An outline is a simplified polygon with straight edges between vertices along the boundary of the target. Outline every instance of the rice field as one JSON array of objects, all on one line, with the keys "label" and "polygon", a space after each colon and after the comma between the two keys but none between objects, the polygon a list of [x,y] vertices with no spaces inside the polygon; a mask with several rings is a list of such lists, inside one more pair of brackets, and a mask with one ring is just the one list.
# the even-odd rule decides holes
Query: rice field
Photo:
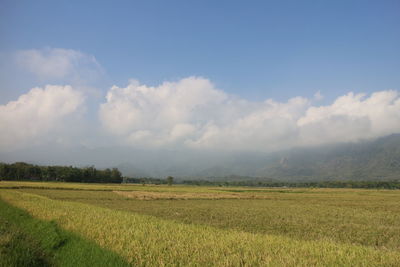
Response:
[{"label": "rice field", "polygon": [[[34,247],[46,247],[43,236],[11,215],[19,212],[45,225],[49,223],[69,237],[61,246],[39,253],[34,251],[26,257],[39,260],[44,257],[51,266],[68,266],[66,258],[74,256],[73,250],[80,247],[93,248],[93,255],[107,255],[105,260],[99,260],[95,266],[328,266],[400,266],[400,190],[316,189],[210,187],[122,185],[7,182],[0,182],[0,223],[10,237],[0,239],[0,255],[12,254],[8,248],[14,234],[21,231],[23,238],[19,239],[20,246],[29,246],[31,242],[40,244]],[[70,248],[70,253],[59,253],[65,247]],[[75,257],[82,260],[81,266],[87,266],[81,256]],[[4,227],[6,221],[10,227]]]}]

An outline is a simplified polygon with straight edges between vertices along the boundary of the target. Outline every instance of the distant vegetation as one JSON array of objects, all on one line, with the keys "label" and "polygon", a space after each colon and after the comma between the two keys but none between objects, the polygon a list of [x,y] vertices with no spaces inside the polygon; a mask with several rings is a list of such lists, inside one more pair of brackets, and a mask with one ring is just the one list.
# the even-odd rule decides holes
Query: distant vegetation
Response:
[{"label": "distant vegetation", "polygon": [[349,180],[341,181],[331,181],[309,182],[292,182],[264,181],[257,178],[247,178],[243,180],[230,180],[230,177],[219,178],[215,180],[205,180],[201,179],[197,180],[179,180],[175,182],[171,176],[166,179],[144,177],[146,178],[128,178],[124,177],[123,183],[141,184],[144,185],[148,184],[159,185],[163,185],[175,183],[184,185],[205,186],[231,186],[235,187],[237,186],[260,187],[273,187],[279,188],[283,187],[294,188],[350,188],[381,189],[400,189],[400,180],[382,181],[353,181]]},{"label": "distant vegetation", "polygon": [[149,184],[159,185],[168,183],[167,179],[156,178],[146,177],[140,178],[136,178],[124,177],[123,179],[123,183],[142,184],[142,185]]},{"label": "distant vegetation", "polygon": [[355,181],[351,180],[333,181],[319,181],[297,182],[278,181],[271,179],[264,180],[256,177],[249,177],[233,176],[218,178],[211,180],[200,179],[198,180],[175,180],[172,176],[168,176],[166,179],[146,177],[138,178],[122,177],[120,171],[116,168],[101,170],[97,169],[92,166],[83,168],[79,168],[70,166],[41,166],[29,164],[21,162],[10,164],[0,163],[0,180],[19,181],[50,181],[73,182],[96,183],[128,183],[139,184],[172,185],[173,183],[180,184],[203,186],[239,186],[262,187],[317,188],[371,188],[394,189],[400,189],[400,179],[387,181]]},{"label": "distant vegetation", "polygon": [[99,170],[92,166],[83,168],[79,168],[70,166],[41,166],[29,164],[22,162],[18,162],[12,164],[0,163],[0,179],[6,180],[25,181],[62,181],[66,182],[107,183],[122,183],[122,176],[120,172],[117,168],[101,170]]},{"label": "distant vegetation", "polygon": [[400,180],[386,181],[332,181],[310,182],[266,182],[254,180],[234,181],[229,181],[229,180],[221,182],[222,181],[196,180],[185,180],[181,182],[188,185],[211,186],[240,186],[263,187],[279,187],[302,188],[371,188],[394,189],[400,189]]}]

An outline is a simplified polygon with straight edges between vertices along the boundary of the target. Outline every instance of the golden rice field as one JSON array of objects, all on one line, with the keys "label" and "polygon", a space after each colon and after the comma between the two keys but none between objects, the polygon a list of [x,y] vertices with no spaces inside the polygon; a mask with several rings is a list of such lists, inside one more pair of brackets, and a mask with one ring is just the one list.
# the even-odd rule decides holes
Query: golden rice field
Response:
[{"label": "golden rice field", "polygon": [[[0,255],[9,259],[8,263],[16,262],[12,254],[18,251],[32,251],[24,258],[37,260],[39,266],[94,266],[299,266],[400,266],[400,190],[326,189],[288,189],[220,187],[160,186],[19,182],[1,182],[0,184],[0,233],[4,233],[0,239]],[[86,256],[75,255],[85,247]],[[54,236],[61,240],[54,245]],[[46,239],[46,234],[51,232],[53,236]],[[43,230],[50,227],[53,231]],[[13,245],[16,249],[9,249]]]}]

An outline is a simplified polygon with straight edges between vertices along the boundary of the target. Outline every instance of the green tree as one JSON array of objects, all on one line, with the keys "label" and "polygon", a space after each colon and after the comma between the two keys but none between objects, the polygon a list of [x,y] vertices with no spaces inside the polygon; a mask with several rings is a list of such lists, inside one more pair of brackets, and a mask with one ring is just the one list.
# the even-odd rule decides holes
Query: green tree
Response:
[{"label": "green tree", "polygon": [[114,183],[121,183],[123,179],[122,180],[122,175],[120,171],[116,168],[112,168],[111,173],[111,181]]},{"label": "green tree", "polygon": [[170,187],[173,183],[173,179],[175,179],[171,176],[168,176],[167,178],[167,182]]}]

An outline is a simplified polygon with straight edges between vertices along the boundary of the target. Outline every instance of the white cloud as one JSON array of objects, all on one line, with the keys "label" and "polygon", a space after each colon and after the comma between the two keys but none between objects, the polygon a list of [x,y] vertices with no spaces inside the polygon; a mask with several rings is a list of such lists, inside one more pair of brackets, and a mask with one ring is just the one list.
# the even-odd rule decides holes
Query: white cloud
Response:
[{"label": "white cloud", "polygon": [[[75,90],[70,86],[55,86],[49,85],[44,88],[33,88],[26,94],[22,95],[15,101],[11,101],[4,105],[0,105],[0,123],[1,127],[0,136],[0,149],[10,149],[31,144],[47,137],[62,141],[62,135],[55,134],[54,130],[61,126],[65,131],[70,125],[65,125],[68,118],[75,114],[81,109],[84,102],[84,97],[80,92]],[[53,133],[52,138],[47,134]]]},{"label": "white cloud", "polygon": [[187,141],[188,145],[198,148],[212,148],[242,150],[256,150],[269,151],[284,148],[295,145],[298,129],[296,126],[296,122],[307,107],[309,103],[307,99],[299,97],[290,99],[287,103],[281,103],[269,100],[257,104],[253,103],[253,109],[243,113],[239,116],[232,119],[231,123],[225,126],[214,124],[204,126],[201,136],[197,139]]},{"label": "white cloud", "polygon": [[298,126],[302,131],[302,140],[305,144],[312,143],[340,142],[357,141],[357,140],[378,137],[400,132],[400,100],[398,92],[393,90],[372,93],[368,98],[363,94],[358,94],[350,93],[344,96],[337,98],[332,105],[317,107],[310,107],[304,115],[298,122]]},{"label": "white cloud", "polygon": [[145,85],[141,85],[136,81],[132,80],[127,88],[112,87],[106,96],[107,102],[101,105],[100,112],[100,117],[103,124],[109,131],[128,140],[136,144],[146,143],[156,145],[167,143],[171,143],[188,137],[196,132],[196,128],[213,119],[221,119],[216,117],[219,112],[219,104],[225,102],[228,97],[224,92],[215,90],[213,85],[206,79],[191,77],[175,82],[166,82],[157,87],[149,87]]},{"label": "white cloud", "polygon": [[84,83],[98,79],[100,75],[104,72],[94,56],[83,53],[82,52],[70,49],[52,48],[46,48],[44,49],[21,50],[16,53],[16,58],[18,65],[22,68],[35,75],[39,79],[43,81],[67,81],[70,83]]},{"label": "white cloud", "polygon": [[400,132],[400,99],[397,91],[382,91],[373,94],[367,98],[363,95],[350,93],[337,99],[330,105],[318,107],[312,106],[313,101],[300,97],[293,98],[284,103],[271,100],[260,102],[251,102],[229,95],[218,89],[206,78],[191,77],[175,82],[166,82],[153,88],[133,81],[125,88],[115,86],[108,92],[105,103],[101,105],[99,115],[104,127],[118,139],[134,146],[150,146],[154,147],[179,146],[194,148],[228,150],[254,150],[269,151],[303,145],[312,145],[337,142],[355,141]]},{"label": "white cloud", "polygon": [[[47,86],[43,88],[34,88],[16,100],[0,106],[0,149],[4,150],[27,146],[34,143],[41,144],[46,141],[63,143],[67,142],[78,144],[92,139],[94,147],[99,146],[105,142],[112,147],[116,143],[145,148],[184,148],[189,149],[253,151],[273,151],[298,146],[305,146],[341,142],[350,142],[383,136],[394,133],[400,133],[400,97],[397,91],[381,91],[369,95],[349,93],[336,99],[331,105],[315,106],[314,100],[301,97],[294,97],[285,102],[280,102],[269,99],[258,102],[245,100],[228,94],[218,89],[207,79],[196,77],[190,77],[174,82],[166,82],[154,87],[143,85],[133,79],[126,88],[114,86],[108,91],[105,102],[99,106],[99,114],[100,122],[113,141],[98,131],[88,132],[84,126],[76,124],[84,108],[84,96],[82,92],[70,86]],[[92,129],[97,127],[96,122],[86,117],[86,123],[90,123]]]}]

